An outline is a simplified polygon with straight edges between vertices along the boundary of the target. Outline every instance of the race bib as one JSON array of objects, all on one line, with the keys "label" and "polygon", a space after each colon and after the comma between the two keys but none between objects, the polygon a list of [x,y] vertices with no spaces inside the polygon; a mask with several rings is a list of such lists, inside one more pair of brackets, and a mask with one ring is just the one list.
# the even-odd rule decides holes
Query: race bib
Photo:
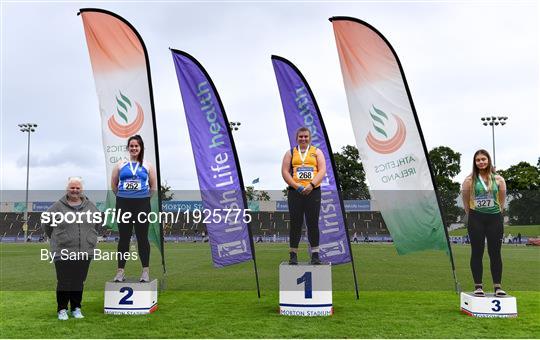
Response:
[{"label": "race bib", "polygon": [[485,196],[477,196],[474,201],[475,203],[475,208],[486,208],[493,207],[495,206],[495,202],[492,196],[488,195],[483,195]]},{"label": "race bib", "polygon": [[314,176],[314,168],[312,167],[301,167],[297,168],[297,176],[299,180],[312,180]]},{"label": "race bib", "polygon": [[123,183],[123,189],[126,191],[136,191],[141,189],[141,181],[139,180],[125,180]]}]

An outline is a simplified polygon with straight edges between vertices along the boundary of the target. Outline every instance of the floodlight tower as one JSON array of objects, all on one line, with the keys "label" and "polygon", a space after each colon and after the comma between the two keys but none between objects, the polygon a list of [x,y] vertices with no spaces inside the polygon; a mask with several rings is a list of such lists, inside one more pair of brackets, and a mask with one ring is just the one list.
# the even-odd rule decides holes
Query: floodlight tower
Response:
[{"label": "floodlight tower", "polygon": [[231,131],[238,131],[241,124],[241,122],[229,122],[229,124]]},{"label": "floodlight tower", "polygon": [[496,167],[495,144],[495,137],[494,132],[495,126],[499,126],[499,125],[503,126],[505,125],[508,118],[509,117],[503,116],[488,116],[486,117],[482,117],[481,120],[482,121],[484,126],[491,126],[492,130],[492,145],[493,161],[493,165],[495,169]]},{"label": "floodlight tower", "polygon": [[23,124],[18,124],[20,131],[28,133],[27,152],[27,165],[26,188],[26,197],[25,201],[24,220],[23,228],[24,232],[24,238],[26,243],[27,238],[28,224],[28,200],[29,194],[28,196],[29,190],[29,169],[30,147],[30,137],[32,132],[35,132],[38,125],[33,123],[21,123]]}]

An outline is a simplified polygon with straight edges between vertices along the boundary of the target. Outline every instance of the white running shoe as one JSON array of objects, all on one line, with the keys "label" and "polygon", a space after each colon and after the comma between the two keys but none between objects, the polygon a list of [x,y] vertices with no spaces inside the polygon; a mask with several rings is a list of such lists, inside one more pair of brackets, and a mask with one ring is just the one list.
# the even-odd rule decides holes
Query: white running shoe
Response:
[{"label": "white running shoe", "polygon": [[125,280],[124,270],[118,270],[113,280],[115,282],[124,282]]},{"label": "white running shoe", "polygon": [[61,309],[63,310],[58,311],[58,320],[60,320],[64,321],[69,319],[69,317],[66,309]]},{"label": "white running shoe", "polygon": [[145,270],[143,270],[141,274],[140,281],[141,282],[150,282],[149,273],[149,271]]},{"label": "white running shoe", "polygon": [[506,297],[508,294],[500,287],[495,287],[495,296],[498,297]]},{"label": "white running shoe", "polygon": [[80,319],[84,318],[84,317],[80,308],[76,307],[78,308],[75,308],[72,312],[72,316],[77,319]]},{"label": "white running shoe", "polygon": [[480,297],[485,297],[485,294],[483,290],[482,286],[477,286],[473,293],[475,296]]}]

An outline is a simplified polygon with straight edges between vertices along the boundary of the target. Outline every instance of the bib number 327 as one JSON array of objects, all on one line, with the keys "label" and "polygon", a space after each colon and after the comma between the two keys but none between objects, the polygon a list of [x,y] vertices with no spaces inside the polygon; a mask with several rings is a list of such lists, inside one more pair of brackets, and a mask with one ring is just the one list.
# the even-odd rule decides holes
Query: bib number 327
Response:
[{"label": "bib number 327", "polygon": [[480,208],[485,207],[485,208],[494,206],[494,200],[491,198],[478,198],[475,200],[475,204],[477,208]]}]

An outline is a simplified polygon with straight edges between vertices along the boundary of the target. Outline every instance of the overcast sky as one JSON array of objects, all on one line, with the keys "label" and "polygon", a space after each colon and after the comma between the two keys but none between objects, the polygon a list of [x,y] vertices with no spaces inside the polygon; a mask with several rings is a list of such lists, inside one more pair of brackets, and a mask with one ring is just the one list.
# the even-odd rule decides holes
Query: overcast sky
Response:
[{"label": "overcast sky", "polygon": [[322,113],[334,151],[354,141],[332,26],[328,19],[332,16],[353,16],[372,24],[391,42],[401,60],[429,149],[445,145],[462,154],[462,173],[455,179],[461,181],[470,170],[473,152],[481,147],[491,151],[491,129],[481,124],[480,117],[491,114],[509,116],[507,125],[495,129],[497,168],[505,168],[522,160],[535,164],[540,155],[539,72],[539,12],[537,2],[450,2],[264,3],[197,3],[175,2],[123,3],[119,2],[21,3],[1,2],[1,185],[3,190],[25,189],[27,136],[18,130],[17,124],[30,121],[39,125],[31,140],[30,189],[62,189],[69,175],[82,175],[89,189],[107,189],[97,97],[81,17],[76,15],[79,8],[96,7],[115,12],[130,22],[140,33],[148,49],[153,83],[161,162],[161,177],[176,190],[199,188],[180,94],[169,47],[186,51],[198,59],[210,74],[220,94],[229,120],[243,122],[234,136],[246,185],[259,176],[259,189],[281,189],[285,186],[280,173],[281,159],[288,145],[284,118],[270,56],[276,54],[291,60],[302,72],[311,86]]}]

